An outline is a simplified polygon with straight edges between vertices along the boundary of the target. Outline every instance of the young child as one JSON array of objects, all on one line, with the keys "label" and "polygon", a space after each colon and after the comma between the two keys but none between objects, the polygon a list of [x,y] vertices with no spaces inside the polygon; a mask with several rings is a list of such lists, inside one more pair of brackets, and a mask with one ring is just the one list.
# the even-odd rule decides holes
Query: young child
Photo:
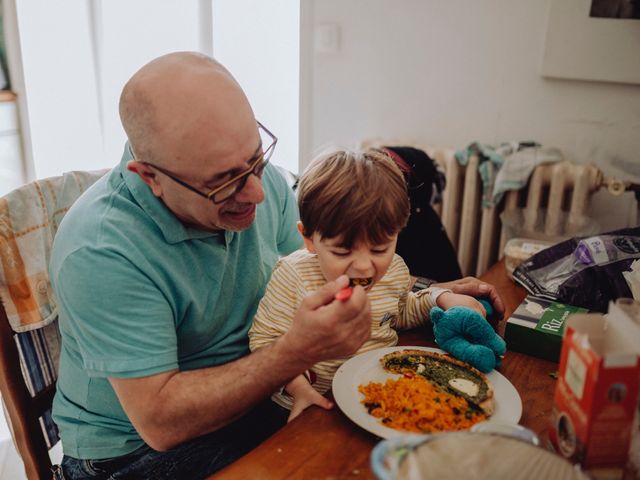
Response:
[{"label": "young child", "polygon": [[[406,186],[401,171],[386,153],[375,149],[360,153],[342,150],[315,160],[301,177],[298,192],[300,219],[298,226],[306,248],[295,252],[279,261],[274,270],[249,332],[250,347],[253,351],[274,341],[289,329],[297,309],[306,295],[344,274],[350,277],[353,288],[365,288],[370,301],[372,321],[371,336],[357,353],[396,345],[398,340],[396,329],[407,329],[428,323],[430,309],[437,305],[444,309],[458,305],[470,306],[484,315],[484,309],[475,298],[432,287],[412,294],[409,271],[403,260],[394,253],[398,234],[406,224],[410,211]],[[328,410],[333,404],[323,396],[330,388],[335,371],[347,359],[343,358],[318,363],[311,370],[289,382],[281,392],[273,395],[272,400],[283,407],[291,410],[289,421],[313,403]],[[437,252],[424,252],[425,255],[437,255]]]}]

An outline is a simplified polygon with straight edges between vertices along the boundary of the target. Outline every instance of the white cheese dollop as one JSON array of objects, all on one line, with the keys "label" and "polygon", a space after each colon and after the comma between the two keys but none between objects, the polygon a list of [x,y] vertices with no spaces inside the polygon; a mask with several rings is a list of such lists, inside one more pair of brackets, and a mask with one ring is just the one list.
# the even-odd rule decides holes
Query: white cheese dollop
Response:
[{"label": "white cheese dollop", "polygon": [[467,379],[461,378],[453,378],[448,382],[453,388],[466,394],[473,397],[477,395],[479,391],[479,386],[475,383]]}]

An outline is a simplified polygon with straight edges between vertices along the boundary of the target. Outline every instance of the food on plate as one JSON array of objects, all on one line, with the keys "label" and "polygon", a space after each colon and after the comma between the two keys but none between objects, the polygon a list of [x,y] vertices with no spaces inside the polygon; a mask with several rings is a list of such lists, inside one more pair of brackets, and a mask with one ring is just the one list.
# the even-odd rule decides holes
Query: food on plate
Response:
[{"label": "food on plate", "polygon": [[473,367],[448,355],[422,350],[401,350],[384,355],[380,360],[384,369],[393,373],[411,373],[420,375],[440,388],[454,396],[464,398],[471,406],[480,410],[489,417],[494,412],[494,394],[493,389],[486,375]]},{"label": "food on plate", "polygon": [[388,380],[384,383],[371,382],[366,385],[361,385],[357,388],[364,396],[362,402],[372,416],[380,419],[385,426],[400,430],[422,433],[469,429],[472,425],[486,419],[487,415],[472,405],[462,397],[453,395],[428,380],[423,376],[410,373],[405,373],[401,378]]}]

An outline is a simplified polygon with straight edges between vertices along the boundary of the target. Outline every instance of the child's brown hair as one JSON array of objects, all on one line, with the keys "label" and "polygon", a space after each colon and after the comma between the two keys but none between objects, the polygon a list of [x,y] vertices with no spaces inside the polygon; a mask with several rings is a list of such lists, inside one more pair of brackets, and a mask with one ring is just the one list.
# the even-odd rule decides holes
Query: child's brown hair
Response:
[{"label": "child's brown hair", "polygon": [[301,221],[303,225],[303,235],[310,237],[316,232],[323,238],[341,238],[341,246],[348,248],[361,241],[367,241],[374,244],[383,244],[405,227],[409,216],[410,205],[403,175],[393,160],[383,151],[372,149],[363,152],[347,151],[339,151],[317,158],[301,176],[298,193],[298,203]]}]

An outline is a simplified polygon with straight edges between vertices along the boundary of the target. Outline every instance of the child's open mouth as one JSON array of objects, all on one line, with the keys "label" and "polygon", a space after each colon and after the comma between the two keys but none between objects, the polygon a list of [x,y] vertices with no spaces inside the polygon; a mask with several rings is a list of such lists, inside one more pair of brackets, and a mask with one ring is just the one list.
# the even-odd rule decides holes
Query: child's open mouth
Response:
[{"label": "child's open mouth", "polygon": [[365,289],[366,289],[372,285],[373,280],[372,276],[367,278],[350,278],[350,286],[353,287],[357,286],[357,285],[361,286]]}]

